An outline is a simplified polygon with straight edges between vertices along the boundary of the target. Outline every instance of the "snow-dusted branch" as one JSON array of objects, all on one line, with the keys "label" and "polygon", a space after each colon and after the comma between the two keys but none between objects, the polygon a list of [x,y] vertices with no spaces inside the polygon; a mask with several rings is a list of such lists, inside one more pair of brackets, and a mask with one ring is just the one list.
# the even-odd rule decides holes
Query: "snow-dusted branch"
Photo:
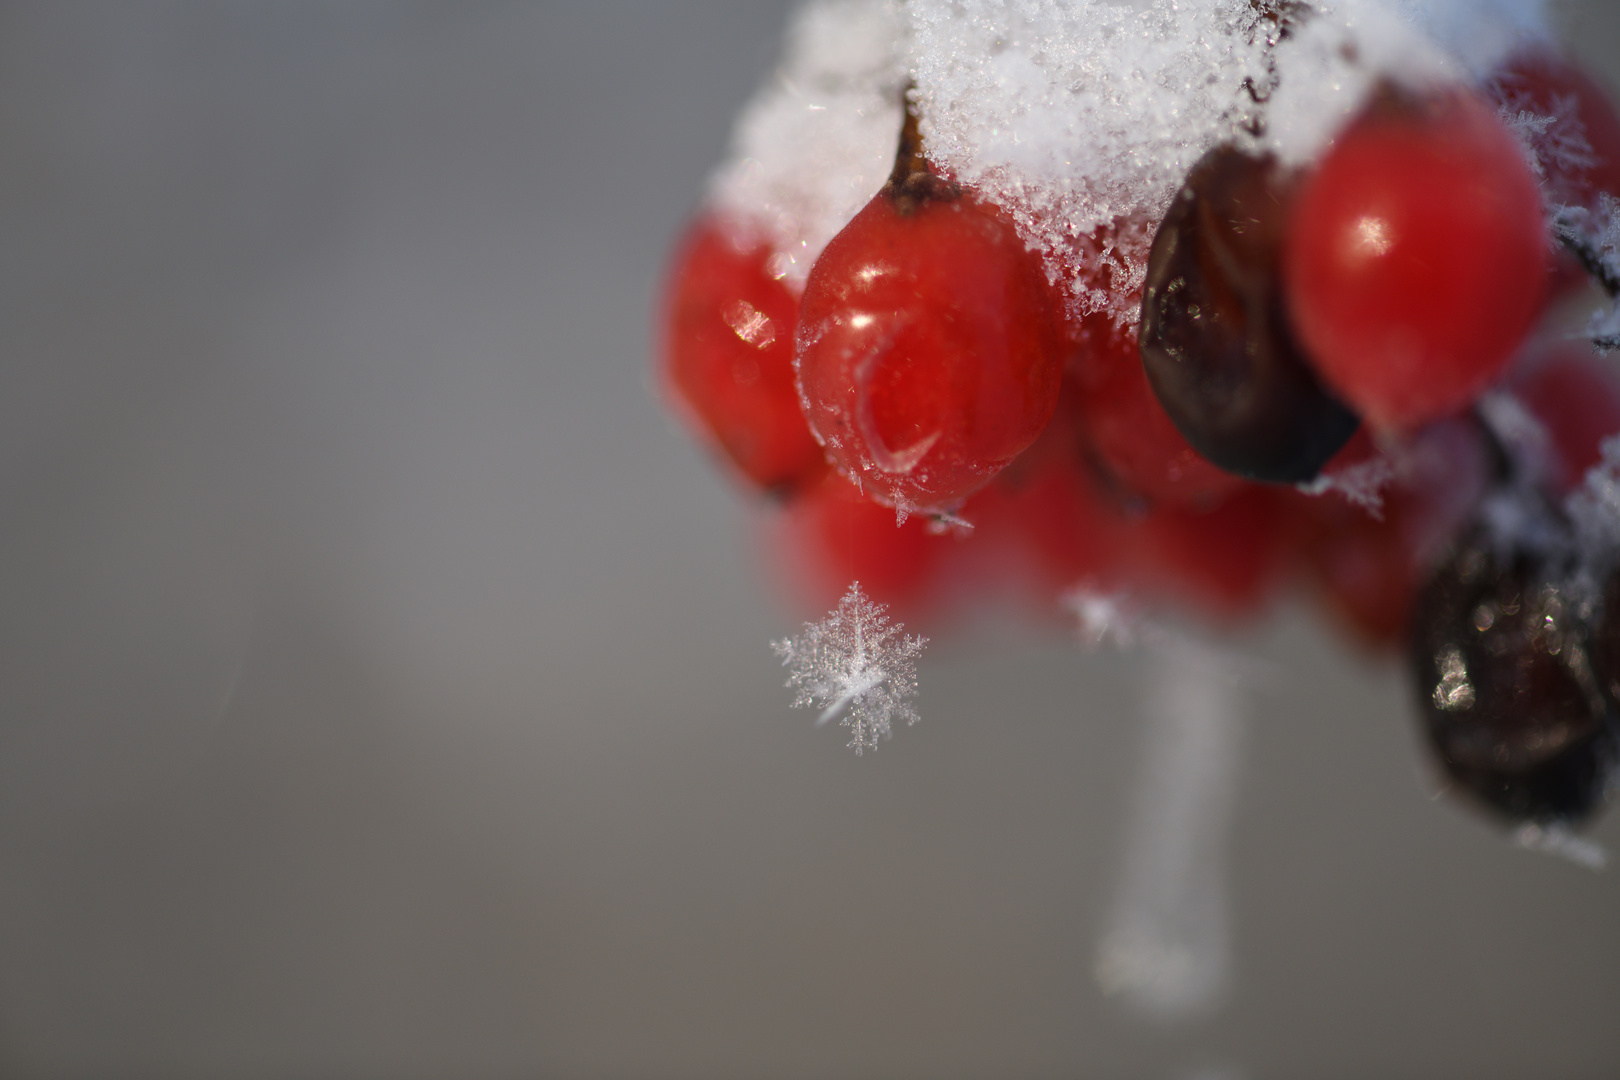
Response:
[{"label": "snow-dusted branch", "polygon": [[1554,229],[1559,239],[1610,297],[1610,303],[1594,314],[1587,327],[1587,334],[1596,349],[1605,353],[1620,350],[1620,200],[1605,192],[1600,194],[1598,210],[1594,211],[1581,207],[1564,207],[1554,217]]}]

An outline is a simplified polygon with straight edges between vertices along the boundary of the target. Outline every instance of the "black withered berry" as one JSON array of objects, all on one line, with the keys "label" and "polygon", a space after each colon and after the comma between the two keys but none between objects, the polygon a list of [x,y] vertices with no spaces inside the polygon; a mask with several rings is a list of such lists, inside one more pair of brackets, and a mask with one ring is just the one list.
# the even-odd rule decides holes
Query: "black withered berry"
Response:
[{"label": "black withered berry", "polygon": [[1592,672],[1589,634],[1574,612],[1567,589],[1541,572],[1529,556],[1500,556],[1483,530],[1474,529],[1460,541],[1417,598],[1413,612],[1410,654],[1423,726],[1446,774],[1465,792],[1514,822],[1577,822],[1601,806],[1616,758],[1617,730],[1613,706]]},{"label": "black withered berry", "polygon": [[1164,409],[1189,443],[1212,463],[1250,479],[1277,482],[1310,481],[1356,430],[1358,418],[1324,389],[1291,337],[1284,310],[1278,270],[1290,187],[1275,162],[1225,146],[1210,151],[1195,165],[1159,228],[1151,252],[1145,286],[1139,342],[1146,375]]},{"label": "black withered berry", "polygon": [[1590,653],[1591,666],[1599,687],[1609,698],[1611,702],[1620,703],[1620,566],[1610,572],[1603,591],[1601,612],[1591,636]]}]

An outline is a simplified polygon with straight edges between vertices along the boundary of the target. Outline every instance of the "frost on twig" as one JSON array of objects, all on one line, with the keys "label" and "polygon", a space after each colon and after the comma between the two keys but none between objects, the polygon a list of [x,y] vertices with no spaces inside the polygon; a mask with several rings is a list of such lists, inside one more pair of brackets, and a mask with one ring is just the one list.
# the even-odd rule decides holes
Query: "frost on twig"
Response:
[{"label": "frost on twig", "polygon": [[789,670],[785,685],[797,692],[792,706],[821,708],[818,725],[836,719],[852,733],[849,745],[858,755],[889,735],[896,719],[912,724],[920,718],[910,700],[917,695],[916,660],[927,643],[927,638],[902,634],[903,624],[889,622],[886,606],[870,599],[855,581],[828,617],[818,623],[806,623],[800,635],[773,642],[771,647]]},{"label": "frost on twig", "polygon": [[1610,303],[1592,315],[1586,333],[1596,350],[1606,353],[1620,350],[1620,200],[1605,192],[1600,194],[1597,211],[1577,206],[1563,207],[1554,215],[1554,230],[1559,239],[1610,297]]},{"label": "frost on twig", "polygon": [[1577,559],[1575,585],[1592,597],[1596,596],[1603,582],[1611,572],[1620,549],[1620,434],[1602,440],[1600,461],[1588,470],[1582,482],[1565,500],[1564,510],[1572,529]]}]

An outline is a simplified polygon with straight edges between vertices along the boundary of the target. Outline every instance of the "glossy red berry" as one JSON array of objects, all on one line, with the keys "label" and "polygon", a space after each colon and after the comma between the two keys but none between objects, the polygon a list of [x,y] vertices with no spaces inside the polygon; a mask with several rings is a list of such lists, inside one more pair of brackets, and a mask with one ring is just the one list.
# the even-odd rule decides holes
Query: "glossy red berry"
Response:
[{"label": "glossy red berry", "polygon": [[1082,453],[1081,419],[1074,387],[1066,385],[1054,418],[1036,444],[971,501],[966,512],[975,525],[970,545],[982,551],[982,558],[1001,564],[993,575],[1027,594],[1038,611],[1058,615],[1065,593],[1079,585],[1110,592],[1122,587],[1132,524],[1117,501],[1106,493]]},{"label": "glossy red berry", "polygon": [[797,363],[803,406],[811,428],[837,467],[884,503],[909,509],[949,509],[980,488],[1036,439],[1053,414],[1061,376],[1062,349],[1055,298],[1037,257],[1028,251],[1008,218],[993,206],[935,176],[903,145],[894,179],[832,240],[812,268],[802,301]]},{"label": "glossy red berry", "polygon": [[1465,406],[1501,372],[1540,310],[1548,253],[1539,190],[1520,148],[1487,104],[1460,90],[1420,98],[1387,87],[1336,140],[1298,195],[1284,247],[1284,291],[1291,323],[1306,352],[1327,384],[1378,428],[1407,428]]},{"label": "glossy red berry", "polygon": [[794,382],[792,361],[797,302],[788,288],[765,270],[769,251],[764,246],[740,244],[725,222],[704,216],[690,229],[673,260],[664,310],[662,377],[669,393],[700,438],[714,446],[753,485],[772,492],[792,493],[813,482],[826,471],[825,457],[803,419]]}]

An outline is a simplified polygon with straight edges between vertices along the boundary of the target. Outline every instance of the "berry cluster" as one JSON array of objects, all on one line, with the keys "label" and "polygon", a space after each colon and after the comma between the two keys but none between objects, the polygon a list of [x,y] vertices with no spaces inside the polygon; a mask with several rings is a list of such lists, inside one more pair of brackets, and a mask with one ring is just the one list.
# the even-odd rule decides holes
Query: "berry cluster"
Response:
[{"label": "berry cluster", "polygon": [[[1417,89],[1380,81],[1315,161],[1291,166],[1235,137],[1201,156],[1158,222],[1120,221],[1108,228],[1153,235],[1144,278],[1102,273],[1100,261],[1033,251],[1014,216],[942,167],[926,151],[916,95],[909,96],[893,170],[884,186],[822,250],[799,291],[780,270],[766,232],[718,211],[701,216],[676,255],[664,310],[663,377],[671,399],[745,482],[782,500],[782,544],[823,600],[834,601],[854,578],[874,598],[920,618],[983,588],[1011,589],[1050,610],[1079,596],[1117,596],[1228,620],[1256,614],[1289,583],[1303,584],[1364,643],[1408,654],[1431,744],[1456,785],[1514,821],[1577,822],[1602,802],[1620,745],[1620,579],[1612,552],[1564,508],[1620,425],[1620,381],[1586,348],[1538,333],[1550,306],[1611,254],[1571,242],[1574,257],[1555,253],[1560,220],[1613,212],[1603,193],[1620,191],[1620,114],[1591,80],[1543,49],[1513,57],[1484,85]],[[1089,291],[1119,301],[1082,312],[1064,298]],[[1108,247],[1101,235],[1075,238],[1076,253]],[[1137,324],[1110,316],[1124,306],[1140,312]]]}]

